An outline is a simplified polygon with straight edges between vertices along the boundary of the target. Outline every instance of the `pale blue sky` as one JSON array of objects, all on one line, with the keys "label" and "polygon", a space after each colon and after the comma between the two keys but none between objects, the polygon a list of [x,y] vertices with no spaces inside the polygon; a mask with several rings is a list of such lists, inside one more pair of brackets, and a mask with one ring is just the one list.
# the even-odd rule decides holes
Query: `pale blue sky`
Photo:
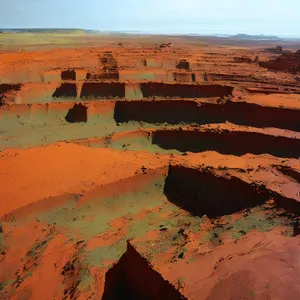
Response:
[{"label": "pale blue sky", "polygon": [[0,28],[77,28],[102,30],[147,31],[171,33],[198,33],[202,34],[217,33],[227,33],[231,34],[240,33],[258,34],[262,33],[267,34],[287,35],[300,36],[300,0],[168,0],[154,0],[150,1],[142,0],[86,0],[82,1],[78,0],[0,0],[1,17],[0,22]]}]

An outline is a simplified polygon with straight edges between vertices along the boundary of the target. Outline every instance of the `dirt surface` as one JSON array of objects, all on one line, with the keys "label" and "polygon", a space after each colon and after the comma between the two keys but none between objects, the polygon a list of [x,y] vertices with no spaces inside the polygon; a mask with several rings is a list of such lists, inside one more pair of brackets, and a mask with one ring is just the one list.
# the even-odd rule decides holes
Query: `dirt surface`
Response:
[{"label": "dirt surface", "polygon": [[299,273],[300,195],[300,87],[297,60],[297,43],[282,41],[281,51],[275,51],[279,41],[238,41],[223,38],[85,35],[79,32],[64,38],[59,35],[50,37],[40,34],[9,34],[0,54],[0,299],[53,299],[219,299],[300,299]]}]

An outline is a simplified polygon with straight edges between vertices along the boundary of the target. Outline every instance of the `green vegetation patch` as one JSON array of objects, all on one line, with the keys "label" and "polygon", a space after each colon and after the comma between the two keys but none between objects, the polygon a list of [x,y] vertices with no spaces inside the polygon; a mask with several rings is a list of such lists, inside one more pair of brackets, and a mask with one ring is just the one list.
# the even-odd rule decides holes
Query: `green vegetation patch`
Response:
[{"label": "green vegetation patch", "polygon": [[[289,225],[286,217],[277,215],[275,212],[269,211],[264,210],[264,206],[258,206],[245,213],[243,217],[233,222],[232,221],[232,216],[230,215],[224,217],[229,221],[226,225],[216,226],[205,235],[201,242],[204,243],[209,241],[216,245],[222,244],[222,234],[226,232],[230,232],[233,239],[238,239],[245,235],[249,232],[255,230],[262,232],[266,232],[271,230],[276,227],[283,225]],[[292,231],[288,230],[288,234],[292,234]]]}]

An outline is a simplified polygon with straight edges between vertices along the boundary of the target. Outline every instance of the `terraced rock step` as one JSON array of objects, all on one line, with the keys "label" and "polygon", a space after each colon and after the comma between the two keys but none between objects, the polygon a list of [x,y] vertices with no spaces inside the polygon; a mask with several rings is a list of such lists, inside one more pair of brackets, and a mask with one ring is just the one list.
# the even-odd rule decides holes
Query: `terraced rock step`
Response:
[{"label": "terraced rock step", "polygon": [[[89,73],[86,81],[75,81],[77,75],[71,70],[62,71],[62,76],[65,80],[54,81],[50,83],[27,83],[23,85],[12,85],[4,84],[0,85],[0,93],[10,98],[8,102],[17,104],[24,103],[44,103],[59,102],[67,98],[73,101],[78,101],[81,99],[89,100],[123,98],[128,100],[157,97],[162,98],[195,98],[226,97],[232,95],[233,87],[221,85],[202,85],[179,83],[163,83],[153,82],[139,83],[112,81],[98,81],[98,75]],[[188,73],[186,74],[182,73],[183,77],[178,75],[178,79],[188,76],[193,81],[195,81],[195,74]],[[111,76],[112,73],[101,73],[104,77]],[[99,78],[105,80],[110,78]]]},{"label": "terraced rock step", "polygon": [[247,153],[258,154],[262,154],[266,153],[276,156],[283,157],[298,158],[300,155],[300,139],[269,135],[256,132],[220,130],[221,131],[197,130],[157,130],[152,133],[152,144],[155,144],[164,149],[175,149],[184,152],[188,152],[216,151],[223,154],[231,154],[240,156]]},{"label": "terraced rock step", "polygon": [[[267,157],[266,160],[253,156],[242,158],[212,154],[202,155],[196,154],[189,157],[179,155],[172,158],[172,165],[169,169],[170,155],[160,156],[143,152],[117,151],[109,149],[95,149],[67,143],[60,143],[50,146],[24,150],[8,150],[1,157],[2,172],[1,181],[6,195],[15,190],[23,192],[20,197],[18,193],[3,198],[5,205],[1,207],[3,216],[0,220],[4,241],[0,246],[5,255],[2,261],[2,268],[7,276],[20,270],[20,277],[23,281],[19,289],[19,293],[26,293],[28,287],[32,288],[32,282],[45,272],[48,276],[41,279],[46,286],[50,277],[57,276],[58,287],[53,291],[49,288],[51,295],[67,293],[82,294],[86,298],[94,292],[101,298],[104,289],[107,299],[118,299],[118,289],[125,295],[142,295],[137,299],[147,299],[148,296],[165,295],[165,299],[180,299],[181,290],[167,277],[158,274],[151,260],[145,261],[139,251],[131,252],[124,266],[122,258],[118,264],[114,265],[126,251],[126,243],[128,239],[144,238],[148,241],[158,236],[159,242],[146,244],[146,248],[152,251],[152,259],[170,249],[174,252],[169,258],[175,257],[174,261],[185,258],[183,241],[189,242],[188,229],[197,241],[194,245],[198,250],[207,249],[207,241],[220,245],[221,233],[242,236],[257,230],[269,230],[278,226],[285,226],[292,236],[295,218],[285,216],[287,211],[266,210],[264,206],[258,207],[252,211],[244,211],[250,216],[244,218],[240,212],[234,214],[238,209],[251,208],[262,203],[273,195],[276,200],[281,196],[271,192],[270,184],[265,181],[266,187],[256,190],[261,179],[269,178],[264,173],[270,162],[280,165],[281,159]],[[180,201],[173,201],[172,195],[180,196],[184,200],[200,204],[200,209],[204,208],[209,216],[213,216],[232,211],[231,222],[225,226],[221,219],[216,225],[218,230],[203,227],[207,218],[191,215],[186,210],[193,212],[193,207],[182,206],[185,210],[179,208]],[[269,182],[279,181],[275,186],[285,194],[298,187],[297,183],[279,172]],[[4,279],[3,291],[10,295],[14,294],[15,289],[10,289],[10,279]],[[16,174],[10,163],[12,156],[14,165],[21,166],[31,163],[30,168],[26,168]],[[44,187],[37,191],[35,185],[24,189],[32,179],[32,175],[37,184]],[[59,186],[67,181],[70,188],[62,195]],[[210,170],[193,169],[193,161],[196,167],[203,162]],[[36,298],[41,299],[44,292],[33,288]],[[297,200],[282,196],[284,202]],[[228,168],[216,168],[223,162]],[[20,232],[30,232],[30,236],[24,235],[20,236]],[[58,177],[55,171],[60,166],[61,172]],[[252,167],[252,174],[248,173],[247,166]],[[69,278],[71,283],[66,285],[65,278]],[[21,240],[23,247],[15,247]],[[36,149],[40,150],[40,156],[36,155]],[[173,168],[179,168],[177,175]],[[257,166],[258,158],[262,167]],[[297,160],[289,160],[292,165]],[[232,169],[232,165],[242,170]],[[107,274],[104,288],[105,274],[110,269]],[[226,204],[231,210],[225,210]],[[210,219],[209,223],[217,221]],[[46,264],[51,259],[51,265]],[[156,284],[152,287],[151,282]]]},{"label": "terraced rock step", "polygon": [[[3,34],[0,67],[0,299],[54,299],[63,300],[90,299],[224,300],[241,299],[300,299],[299,268],[300,222],[300,100],[300,79],[295,66],[295,53],[273,61],[274,54],[264,51],[268,47],[278,46],[279,41],[254,41],[237,38],[116,34],[68,30],[20,30]],[[281,52],[296,51],[299,43],[281,40]]]},{"label": "terraced rock step", "polygon": [[[73,140],[69,140],[69,142],[94,148],[108,148],[120,150],[141,151],[160,153],[165,153],[180,154],[186,152],[192,152],[196,153],[210,151],[214,151],[225,154],[240,156],[250,153],[256,155],[265,154],[269,154],[274,156],[290,158],[299,158],[300,149],[300,133],[272,128],[257,128],[246,126],[239,126],[228,123],[226,124],[210,124],[199,126],[165,126],[162,128],[156,125],[151,128],[145,128],[136,130],[115,132],[109,135],[96,138],[89,138]],[[141,123],[136,124],[130,124],[136,126],[141,125]],[[116,129],[124,127],[122,126],[116,126]]]},{"label": "terraced rock step", "polygon": [[227,101],[223,104],[203,103],[191,101],[176,100],[178,101],[167,100],[163,101],[130,101],[122,102],[117,100],[114,113],[114,118],[117,123],[122,123],[132,121],[142,121],[150,123],[163,123],[176,124],[185,123],[189,124],[194,123],[200,124],[215,123],[224,123],[228,121],[235,124],[257,127],[275,127],[284,129],[288,129],[296,131],[300,131],[300,110],[296,109],[292,109],[263,106],[251,103]]},{"label": "terraced rock step", "polygon": [[173,166],[171,164],[164,188],[164,192],[168,200],[174,204],[188,211],[194,215],[201,216],[206,215],[211,218],[218,217],[231,214],[244,209],[254,207],[265,203],[272,198],[280,205],[288,209],[289,207],[296,213],[300,213],[300,203],[294,199],[285,198],[281,195],[275,193],[264,186],[259,184],[246,182],[239,177],[227,175],[223,172],[225,174],[219,174],[213,170],[207,169],[198,170],[177,165]]},{"label": "terraced rock step", "polygon": [[[253,256],[262,261],[266,260],[281,266],[281,258],[287,251],[289,247],[283,247],[283,253],[279,252],[275,254],[271,251],[267,251],[264,255],[259,250],[267,248],[271,241],[275,244],[281,244],[276,241],[285,241],[282,245],[290,244],[296,245],[297,241],[280,235],[273,230],[270,234],[272,238],[262,233],[253,234],[246,232],[255,224],[259,231],[264,231],[263,224],[268,218],[272,218],[288,227],[293,225],[292,216],[288,217],[284,211],[276,208],[272,211],[271,206],[267,203],[272,194],[265,188],[258,188],[258,186],[249,184],[237,178],[227,178],[206,170],[194,173],[189,169],[178,166],[171,166],[166,181],[165,190],[174,188],[177,199],[182,196],[180,187],[185,186],[185,193],[189,195],[196,191],[197,196],[190,198],[194,205],[198,199],[199,204],[210,219],[203,217],[201,226],[207,230],[211,230],[206,238],[210,238],[212,243],[219,246],[219,250],[208,245],[199,248],[198,243],[205,243],[200,231],[195,230],[190,223],[178,223],[177,228],[161,225],[159,230],[129,241],[127,245],[127,251],[116,264],[106,274],[106,281],[103,299],[120,299],[125,296],[131,299],[202,299],[199,295],[210,294],[215,299],[219,299],[217,295],[223,290],[226,283],[222,283],[223,276],[219,275],[218,280],[212,285],[198,285],[199,281],[209,282],[207,274],[224,273],[228,282],[232,276],[236,281],[239,276],[236,272],[236,267],[222,269],[223,264],[230,266],[233,261],[234,265],[239,257],[247,264],[252,263],[251,272],[257,273],[259,269],[259,264],[253,264]],[[240,229],[239,233],[241,237],[247,234],[247,238],[243,241],[242,245],[236,245],[238,241],[228,238],[228,233]],[[254,282],[246,280],[239,294],[247,295],[253,286]],[[182,175],[178,181],[173,181],[175,171],[175,167]],[[201,215],[192,208],[182,205],[181,207],[186,209],[194,215]],[[235,294],[233,285],[229,284],[227,288],[229,294]],[[272,271],[262,276],[268,281]],[[205,274],[198,271],[200,266],[206,270]],[[187,267],[187,272],[182,271],[182,266]],[[225,273],[230,268],[230,275]],[[151,287],[154,281],[156,288]],[[206,219],[211,225],[204,223]],[[254,208],[255,204],[260,206]],[[296,225],[294,232],[298,229]],[[219,254],[214,255],[215,251]]]},{"label": "terraced rock step", "polygon": [[192,98],[215,97],[225,97],[231,95],[234,88],[230,86],[216,85],[199,85],[177,84],[153,83],[140,83],[141,89],[144,98],[155,97],[171,97]]}]

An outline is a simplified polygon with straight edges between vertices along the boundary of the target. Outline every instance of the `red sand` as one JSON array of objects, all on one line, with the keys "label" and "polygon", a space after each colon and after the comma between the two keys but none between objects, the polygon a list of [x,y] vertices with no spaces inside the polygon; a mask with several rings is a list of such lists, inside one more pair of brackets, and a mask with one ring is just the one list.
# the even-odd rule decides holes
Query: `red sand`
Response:
[{"label": "red sand", "polygon": [[[178,278],[182,278],[182,294],[189,299],[294,299],[299,297],[299,284],[297,279],[299,272],[299,258],[298,256],[299,238],[292,239],[284,237],[278,232],[271,232],[267,234],[254,232],[235,242],[230,241],[216,248],[203,248],[193,249],[193,244],[191,238],[187,247],[187,252],[194,250],[195,261],[190,263],[185,259],[175,262],[170,261],[170,254],[164,253],[152,261],[152,265],[154,269],[161,273],[164,278],[175,285],[177,282]],[[135,245],[138,241],[133,240],[132,245],[143,255],[144,250]],[[172,252],[172,248],[168,251]],[[147,237],[151,239],[149,235]]]},{"label": "red sand", "polygon": [[96,186],[108,184],[129,177],[133,176],[136,171],[140,172],[142,166],[150,170],[159,168],[168,164],[169,157],[165,156],[159,157],[157,155],[145,154],[137,154],[118,152],[107,149],[98,149],[88,148],[71,144],[58,143],[53,145],[41,148],[35,148],[27,150],[4,150],[1,154],[0,180],[3,186],[0,196],[3,200],[0,211],[1,215],[44,198],[53,197],[67,193],[82,193]]}]

